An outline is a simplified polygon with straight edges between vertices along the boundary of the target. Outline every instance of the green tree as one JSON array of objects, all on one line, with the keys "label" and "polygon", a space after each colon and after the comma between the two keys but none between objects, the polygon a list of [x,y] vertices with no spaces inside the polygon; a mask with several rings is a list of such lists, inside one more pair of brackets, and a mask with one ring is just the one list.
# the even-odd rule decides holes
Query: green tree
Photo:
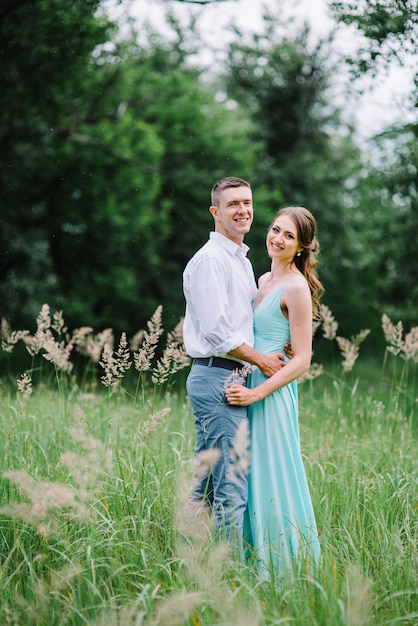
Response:
[{"label": "green tree", "polygon": [[[356,68],[359,73],[368,72],[376,73],[382,67],[386,68],[393,62],[403,64],[409,55],[414,60],[418,47],[418,12],[415,0],[375,0],[371,2],[364,0],[349,1],[330,1],[330,7],[337,20],[348,25],[354,25],[364,37],[364,44],[349,61]],[[418,74],[415,74],[415,100],[418,94]]]},{"label": "green tree", "polygon": [[[288,204],[306,206],[312,210],[318,221],[321,246],[321,276],[326,288],[326,302],[338,317],[347,332],[355,332],[369,304],[357,297],[358,274],[353,272],[355,253],[351,236],[355,220],[351,204],[347,200],[347,190],[361,170],[361,155],[352,138],[351,129],[342,123],[338,109],[332,105],[330,86],[338,62],[330,53],[330,40],[319,41],[313,48],[310,42],[309,31],[305,26],[297,32],[282,22],[280,17],[267,14],[265,20],[266,28],[262,34],[255,34],[248,43],[239,35],[231,46],[228,64],[228,93],[246,110],[253,120],[252,138],[259,150],[255,179],[256,183],[256,198],[260,208],[257,220],[249,240],[257,251],[255,265],[257,273],[267,270],[268,262],[262,251],[264,247],[265,230],[278,208]],[[341,294],[341,283],[346,287]]]},{"label": "green tree", "polygon": [[[0,14],[0,61],[2,68],[2,88],[0,92],[0,113],[1,169],[0,173],[1,213],[1,275],[0,296],[2,313],[20,317],[39,309],[39,296],[48,300],[57,295],[59,280],[50,251],[52,234],[47,223],[50,217],[46,201],[46,190],[54,179],[60,179],[56,173],[61,166],[54,147],[58,133],[67,133],[85,99],[86,87],[96,80],[89,58],[93,48],[108,39],[109,22],[93,17],[99,2],[90,0],[77,0],[70,4],[57,0],[40,0],[31,2],[3,2]],[[42,296],[37,290],[42,285]]]},{"label": "green tree", "polygon": [[[374,139],[373,151],[379,155],[378,165],[368,168],[367,186],[363,182],[359,185],[363,192],[358,205],[365,215],[373,216],[369,223],[368,235],[374,258],[373,265],[376,269],[372,290],[375,294],[376,307],[411,325],[416,325],[418,301],[416,279],[418,268],[414,247],[418,225],[417,221],[418,155],[416,147],[418,131],[417,120],[406,124],[398,123]],[[410,64],[416,69],[416,54],[418,47],[418,16],[416,2],[408,0],[376,0],[372,3],[363,1],[351,2],[331,2],[330,6],[338,20],[345,24],[353,25],[364,35],[363,46],[349,60],[355,75],[369,74],[374,77],[395,64],[402,66]],[[414,81],[411,87],[408,107],[411,112],[418,104],[418,74],[415,69]]]},{"label": "green tree", "polygon": [[247,174],[251,167],[251,152],[247,146],[245,125],[222,105],[216,103],[213,89],[201,83],[199,70],[188,60],[195,53],[192,30],[185,32],[171,20],[176,37],[168,42],[148,31],[146,46],[119,37],[113,24],[97,14],[98,3],[74,2],[70,12],[64,0],[24,3],[4,14],[1,24],[1,59],[12,49],[14,64],[3,63],[5,76],[0,123],[2,150],[1,283],[2,313],[16,324],[32,322],[44,301],[63,310],[70,325],[108,326],[133,332],[144,325],[158,304],[162,303],[176,322],[184,308],[180,277],[187,258],[204,241],[212,224],[207,208],[212,181],[228,172]]}]

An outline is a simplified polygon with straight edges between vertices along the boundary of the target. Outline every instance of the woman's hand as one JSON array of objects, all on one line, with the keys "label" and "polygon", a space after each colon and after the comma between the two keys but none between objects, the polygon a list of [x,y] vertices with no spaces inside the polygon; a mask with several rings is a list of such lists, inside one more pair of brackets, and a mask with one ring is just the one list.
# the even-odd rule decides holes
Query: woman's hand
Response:
[{"label": "woman's hand", "polygon": [[285,345],[284,350],[285,354],[288,359],[294,358],[293,357],[294,355],[292,349],[291,343],[290,341]]},{"label": "woman's hand", "polygon": [[261,399],[256,392],[255,389],[250,389],[244,386],[234,384],[229,387],[225,392],[225,396],[227,401],[229,405],[243,406],[247,406],[253,404]]}]

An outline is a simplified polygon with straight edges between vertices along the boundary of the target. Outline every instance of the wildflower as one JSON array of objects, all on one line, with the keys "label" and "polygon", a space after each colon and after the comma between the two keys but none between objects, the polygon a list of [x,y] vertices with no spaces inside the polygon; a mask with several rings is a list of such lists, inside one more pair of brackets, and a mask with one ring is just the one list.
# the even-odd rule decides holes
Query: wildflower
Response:
[{"label": "wildflower", "polygon": [[382,320],[382,327],[386,341],[389,345],[387,348],[387,350],[395,355],[398,355],[402,349],[402,345],[403,327],[401,320],[395,326],[387,315],[383,313]]},{"label": "wildflower", "polygon": [[17,386],[18,390],[22,395],[23,399],[26,400],[32,393],[32,381],[30,376],[28,373],[24,373],[23,375],[22,373],[20,380],[17,381]]},{"label": "wildflower", "polygon": [[344,358],[342,365],[343,369],[347,372],[351,371],[359,355],[359,346],[361,342],[365,339],[370,332],[370,329],[364,329],[355,336],[349,340],[345,338],[339,337],[335,337],[341,352]]},{"label": "wildflower", "polygon": [[325,305],[321,304],[320,307],[320,313],[322,321],[323,333],[323,338],[331,340],[335,339],[338,327],[338,323],[335,319],[329,308]]}]

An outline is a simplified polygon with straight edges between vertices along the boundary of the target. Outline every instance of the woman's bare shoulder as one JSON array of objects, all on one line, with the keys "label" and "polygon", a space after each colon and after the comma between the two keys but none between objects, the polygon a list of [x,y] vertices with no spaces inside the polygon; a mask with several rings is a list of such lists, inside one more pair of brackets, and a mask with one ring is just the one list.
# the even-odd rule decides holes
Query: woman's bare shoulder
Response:
[{"label": "woman's bare shoulder", "polygon": [[270,276],[271,272],[270,271],[265,273],[259,277],[258,282],[259,287],[262,287],[263,285]]},{"label": "woman's bare shoulder", "polygon": [[284,293],[284,297],[296,297],[300,296],[309,295],[310,297],[310,291],[309,286],[304,276],[301,274],[296,276],[289,280],[285,286]]}]

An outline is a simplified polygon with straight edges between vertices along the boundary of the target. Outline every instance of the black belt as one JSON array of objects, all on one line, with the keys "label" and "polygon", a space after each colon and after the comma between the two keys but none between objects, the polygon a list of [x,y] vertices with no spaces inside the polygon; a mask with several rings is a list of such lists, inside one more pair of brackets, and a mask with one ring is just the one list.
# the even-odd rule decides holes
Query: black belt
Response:
[{"label": "black belt", "polygon": [[243,366],[240,362],[231,360],[226,358],[216,357],[208,357],[206,358],[196,358],[193,360],[193,364],[206,366],[213,367],[222,368],[230,370],[234,370]]}]

